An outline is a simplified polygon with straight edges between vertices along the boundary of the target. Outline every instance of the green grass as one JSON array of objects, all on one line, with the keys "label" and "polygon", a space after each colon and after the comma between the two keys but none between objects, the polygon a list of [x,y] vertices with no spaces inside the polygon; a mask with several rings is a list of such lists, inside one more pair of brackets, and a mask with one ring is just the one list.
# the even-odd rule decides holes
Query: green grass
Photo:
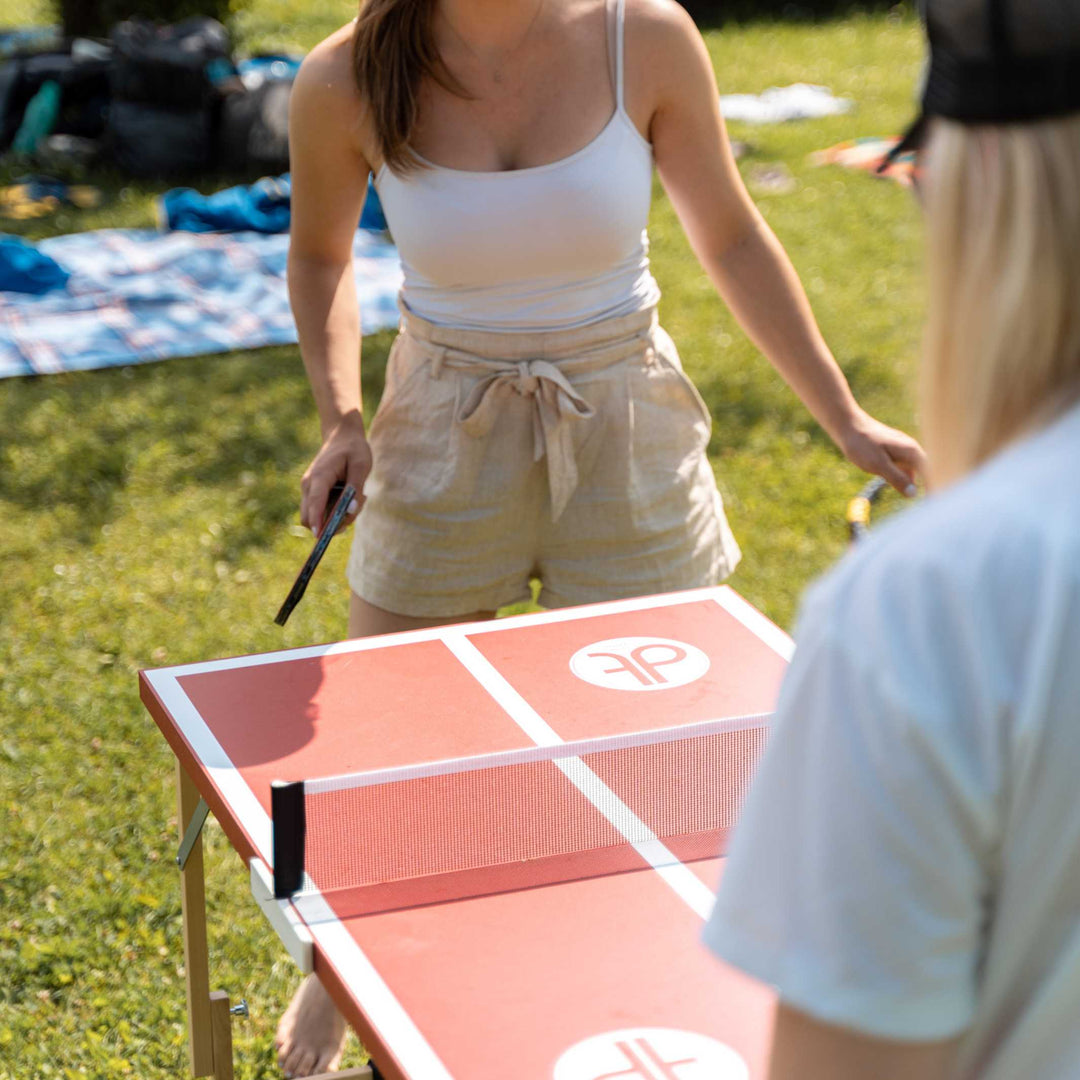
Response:
[{"label": "green grass", "polygon": [[[0,1078],[173,1077],[185,1070],[184,1004],[171,754],[137,698],[138,668],[340,638],[346,630],[345,544],[334,550],[284,632],[271,618],[309,545],[296,524],[298,478],[317,445],[317,425],[296,349],[282,348],[109,371],[0,382]],[[781,127],[732,130],[756,148],[744,163],[784,161],[799,183],[795,193],[758,200],[806,282],[822,325],[863,404],[890,423],[912,425],[911,381],[921,308],[917,216],[906,192],[861,174],[807,166],[806,154],[844,138],[897,131],[909,116],[919,50],[912,20],[855,16],[817,26],[761,23],[709,33],[721,90],[751,90],[798,80],[823,83],[859,101],[853,116]],[[799,592],[844,549],[843,505],[862,478],[845,463],[735,326],[694,261],[659,190],[651,222],[655,268],[664,292],[662,316],[716,417],[711,456],[746,558],[731,583],[778,622],[790,626]],[[207,830],[213,983],[252,1003],[252,1018],[235,1024],[239,1078],[276,1077],[271,1042],[275,1021],[296,980],[292,967],[248,899],[245,874],[215,825]],[[350,2],[302,13],[293,0],[259,0],[237,20],[246,47],[307,47],[352,12]],[[150,224],[153,188],[105,179],[113,201],[96,213],[52,219],[19,228],[29,237],[89,226]],[[377,403],[389,334],[365,341],[367,407]],[[41,22],[44,9],[33,0],[17,0],[16,19]]]}]

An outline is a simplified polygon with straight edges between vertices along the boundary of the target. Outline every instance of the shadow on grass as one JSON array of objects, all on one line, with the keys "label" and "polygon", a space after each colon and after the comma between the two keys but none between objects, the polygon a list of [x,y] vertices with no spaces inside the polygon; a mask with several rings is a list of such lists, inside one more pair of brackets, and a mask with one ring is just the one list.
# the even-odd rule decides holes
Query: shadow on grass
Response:
[{"label": "shadow on grass", "polygon": [[[146,366],[8,380],[0,385],[0,499],[29,512],[69,507],[78,523],[71,538],[89,544],[116,512],[115,505],[136,469],[148,475],[164,493],[188,487],[239,487],[246,472],[259,478],[258,499],[247,500],[240,528],[232,532],[230,547],[236,550],[266,544],[274,528],[296,514],[298,476],[317,446],[317,427],[310,391],[296,348],[271,348],[242,353],[171,360]],[[365,396],[370,410],[381,397],[390,333],[382,333],[365,340]]]},{"label": "shadow on grass", "polygon": [[[726,447],[748,445],[753,433],[765,426],[803,438],[811,444],[835,449],[833,442],[791,390],[775,379],[757,377],[753,372],[743,373],[728,371],[707,375],[696,373],[694,380],[713,417],[713,432],[709,448],[710,455],[715,457]],[[843,358],[842,367],[855,398],[873,411],[875,404],[903,392],[893,373],[871,357],[866,354]]]},{"label": "shadow on grass", "polygon": [[906,392],[907,388],[888,367],[882,365],[879,360],[865,354],[842,357],[842,367],[856,399],[860,401],[882,397],[886,395]]},{"label": "shadow on grass", "polygon": [[831,440],[812,419],[804,406],[786,387],[757,378],[735,379],[718,375],[694,378],[713,418],[713,430],[709,448],[710,457],[717,458],[726,448],[748,445],[752,440],[752,433],[766,427],[789,433],[804,432],[811,443],[832,447]]}]

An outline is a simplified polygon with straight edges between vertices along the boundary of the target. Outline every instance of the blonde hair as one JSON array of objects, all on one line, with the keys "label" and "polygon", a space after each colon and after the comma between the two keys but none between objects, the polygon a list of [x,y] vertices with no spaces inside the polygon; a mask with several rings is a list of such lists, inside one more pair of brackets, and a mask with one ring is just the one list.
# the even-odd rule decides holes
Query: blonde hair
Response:
[{"label": "blonde hair", "polygon": [[1021,125],[972,127],[938,119],[932,125],[925,181],[928,237],[929,314],[921,382],[923,428],[934,485],[949,484],[987,459],[1013,439],[1047,422],[1080,395],[1080,116]]}]

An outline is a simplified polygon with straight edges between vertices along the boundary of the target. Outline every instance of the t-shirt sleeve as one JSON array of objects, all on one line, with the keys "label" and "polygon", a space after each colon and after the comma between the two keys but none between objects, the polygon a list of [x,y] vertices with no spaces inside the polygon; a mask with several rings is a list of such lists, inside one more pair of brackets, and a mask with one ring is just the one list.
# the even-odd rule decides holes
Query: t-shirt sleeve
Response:
[{"label": "t-shirt sleeve", "polygon": [[923,691],[920,671],[896,672],[905,650],[861,634],[847,637],[833,607],[809,605],[800,621],[798,647],[781,694],[774,733],[751,791],[727,861],[715,909],[705,931],[705,941],[723,960],[778,988],[781,1000],[817,1019],[882,1038],[924,1042],[949,1037],[967,1028],[973,1016],[986,891],[988,809],[981,779],[946,703]]}]

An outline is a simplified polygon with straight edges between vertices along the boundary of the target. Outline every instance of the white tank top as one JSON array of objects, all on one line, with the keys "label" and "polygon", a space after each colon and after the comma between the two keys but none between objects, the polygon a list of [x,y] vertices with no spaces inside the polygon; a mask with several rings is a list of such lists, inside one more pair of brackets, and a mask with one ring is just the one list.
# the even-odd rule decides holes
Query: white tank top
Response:
[{"label": "white tank top", "polygon": [[616,109],[606,126],[590,143],[569,156],[549,164],[507,171],[466,171],[432,164],[402,177],[383,165],[374,179],[403,267],[402,299],[408,310],[437,324],[468,330],[523,331],[571,329],[642,310],[656,304],[660,293],[649,267],[646,226],[650,206],[653,162],[651,145],[641,136],[624,108],[624,0],[614,0],[615,80]]}]

